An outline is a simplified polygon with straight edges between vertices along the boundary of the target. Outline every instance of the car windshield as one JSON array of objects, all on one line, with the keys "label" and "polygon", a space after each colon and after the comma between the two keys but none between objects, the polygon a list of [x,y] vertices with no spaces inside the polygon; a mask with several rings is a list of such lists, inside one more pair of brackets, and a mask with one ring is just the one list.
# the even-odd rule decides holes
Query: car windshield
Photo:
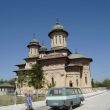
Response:
[{"label": "car windshield", "polygon": [[62,89],[53,89],[49,91],[51,92],[47,95],[52,96],[57,96],[62,95]]}]

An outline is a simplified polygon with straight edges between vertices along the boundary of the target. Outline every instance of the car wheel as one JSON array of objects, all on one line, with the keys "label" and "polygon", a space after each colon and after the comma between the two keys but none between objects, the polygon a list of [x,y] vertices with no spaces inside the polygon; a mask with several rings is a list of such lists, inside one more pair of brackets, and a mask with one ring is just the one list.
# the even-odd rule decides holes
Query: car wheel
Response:
[{"label": "car wheel", "polygon": [[81,100],[78,105],[78,108],[81,104]]}]

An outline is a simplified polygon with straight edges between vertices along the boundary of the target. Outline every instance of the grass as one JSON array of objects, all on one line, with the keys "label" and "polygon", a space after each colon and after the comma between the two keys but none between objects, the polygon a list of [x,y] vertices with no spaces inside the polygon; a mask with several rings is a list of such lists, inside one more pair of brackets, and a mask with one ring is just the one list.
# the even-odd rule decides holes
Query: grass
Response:
[{"label": "grass", "polygon": [[[13,95],[4,95],[0,96],[0,106],[4,106],[11,105],[15,104],[15,96]],[[25,102],[25,97],[23,96],[16,96],[16,102],[17,104],[21,104]],[[35,101],[39,101],[45,99],[45,97],[43,96],[39,96],[38,99],[36,95],[33,95],[32,98],[33,103]]]}]

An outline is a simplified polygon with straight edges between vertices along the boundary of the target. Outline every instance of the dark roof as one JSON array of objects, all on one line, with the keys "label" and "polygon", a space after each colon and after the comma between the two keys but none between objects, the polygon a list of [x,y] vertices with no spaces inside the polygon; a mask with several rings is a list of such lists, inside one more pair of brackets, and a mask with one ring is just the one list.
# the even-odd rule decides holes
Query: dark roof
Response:
[{"label": "dark roof", "polygon": [[31,71],[33,69],[27,69],[23,68],[25,69],[19,69],[12,72],[15,72],[26,71]]},{"label": "dark roof", "polygon": [[0,88],[5,87],[10,88],[14,88],[15,86],[8,83],[2,83],[4,84],[0,84]]},{"label": "dark roof", "polygon": [[21,63],[23,64],[18,64],[14,66],[25,66],[25,63]]},{"label": "dark roof", "polygon": [[39,57],[35,57],[37,56],[33,57],[29,57],[23,59],[25,60],[35,59],[39,59]]}]

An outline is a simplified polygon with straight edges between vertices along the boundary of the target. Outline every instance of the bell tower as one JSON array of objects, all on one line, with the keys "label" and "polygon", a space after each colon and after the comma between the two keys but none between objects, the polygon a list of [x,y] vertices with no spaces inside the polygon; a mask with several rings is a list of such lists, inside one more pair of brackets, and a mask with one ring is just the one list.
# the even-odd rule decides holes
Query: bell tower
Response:
[{"label": "bell tower", "polygon": [[39,57],[39,48],[41,47],[39,43],[35,38],[35,34],[33,34],[33,38],[27,46],[29,49],[29,55],[27,56],[32,57]]},{"label": "bell tower", "polygon": [[49,33],[48,36],[50,37],[51,41],[51,48],[54,49],[67,48],[67,44],[66,40],[68,36],[68,33],[65,29],[64,31],[64,27],[60,24],[58,19],[56,19],[56,22],[52,29]]}]

